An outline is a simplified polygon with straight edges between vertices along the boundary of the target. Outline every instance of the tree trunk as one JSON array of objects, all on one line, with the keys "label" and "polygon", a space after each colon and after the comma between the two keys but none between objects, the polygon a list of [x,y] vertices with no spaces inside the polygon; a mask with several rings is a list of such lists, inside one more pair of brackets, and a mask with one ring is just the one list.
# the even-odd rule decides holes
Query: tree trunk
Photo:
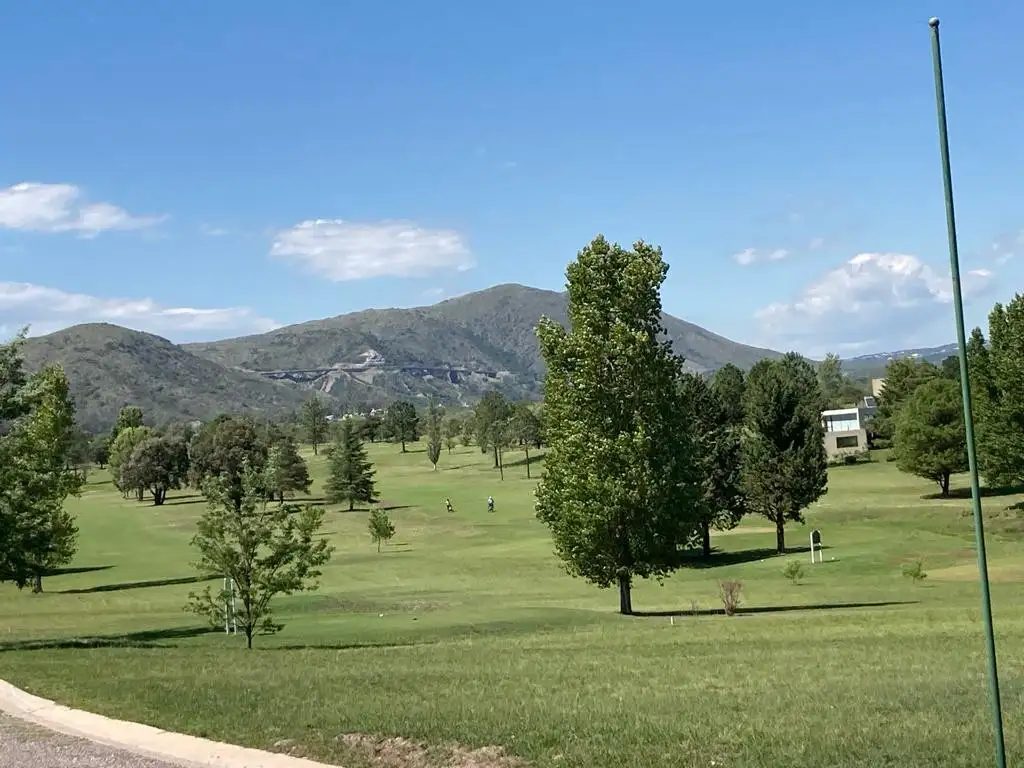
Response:
[{"label": "tree trunk", "polygon": [[252,648],[253,627],[247,626],[245,630],[247,645],[247,649],[251,650]]},{"label": "tree trunk", "polygon": [[42,571],[35,573],[33,580],[32,594],[38,594],[43,592],[42,575]]},{"label": "tree trunk", "polygon": [[349,511],[353,511],[354,509],[354,500],[350,498],[349,501]]},{"label": "tree trunk", "polygon": [[494,468],[499,468],[499,452],[496,444],[493,449]]},{"label": "tree trunk", "polygon": [[318,443],[317,441],[313,441],[312,446],[314,450],[314,455],[317,456],[318,454]]},{"label": "tree trunk", "polygon": [[381,551],[381,540],[378,539],[377,544],[377,552],[380,553]]},{"label": "tree trunk", "polygon": [[140,488],[136,490],[136,497],[139,502],[143,501],[145,490]]},{"label": "tree trunk", "polygon": [[945,498],[949,496],[950,477],[950,473],[944,473],[940,476],[939,483],[942,497]]},{"label": "tree trunk", "polygon": [[498,466],[500,474],[500,478],[503,482],[504,477],[503,472],[503,458],[499,452],[499,462]]},{"label": "tree trunk", "polygon": [[158,506],[163,505],[166,495],[166,489],[155,488],[152,493],[154,502],[154,506]]},{"label": "tree trunk", "polygon": [[407,452],[406,443],[404,439],[401,442],[402,449],[402,453],[406,453]]},{"label": "tree trunk", "polygon": [[705,558],[709,558],[711,555],[711,546],[710,523],[706,520],[701,521],[702,535],[702,553]]},{"label": "tree trunk", "polygon": [[780,513],[776,521],[777,547],[777,554],[785,554],[785,527],[784,529],[785,519],[783,515]]},{"label": "tree trunk", "polygon": [[631,578],[629,574],[625,573],[620,573],[618,577],[619,596],[620,604],[620,614],[625,615],[633,615],[631,599]]},{"label": "tree trunk", "polygon": [[527,474],[527,478],[530,479],[531,477],[530,461],[529,448],[528,444],[525,449],[526,467]]}]

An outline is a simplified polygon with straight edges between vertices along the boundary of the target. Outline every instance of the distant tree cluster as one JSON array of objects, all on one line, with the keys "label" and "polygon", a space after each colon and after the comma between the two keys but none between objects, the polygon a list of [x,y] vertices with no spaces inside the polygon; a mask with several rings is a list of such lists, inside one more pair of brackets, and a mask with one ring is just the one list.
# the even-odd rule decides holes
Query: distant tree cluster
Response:
[{"label": "distant tree cluster", "polygon": [[[551,529],[555,550],[569,573],[604,587],[618,586],[620,613],[633,613],[631,588],[636,578],[661,578],[695,561],[687,551],[695,547],[710,555],[710,530],[733,528],[747,511],[762,514],[776,524],[778,551],[785,552],[785,523],[802,520],[802,511],[827,491],[827,471],[820,412],[826,401],[817,371],[796,353],[757,363],[746,378],[738,368],[726,365],[711,382],[684,369],[683,361],[662,338],[660,289],[668,270],[659,249],[640,241],[628,250],[599,237],[582,250],[567,269],[569,328],[543,317],[537,330],[546,367],[543,437],[547,450],[544,475],[537,488],[537,517]],[[507,420],[513,418],[494,397],[478,406],[477,437],[482,449],[500,447]],[[536,435],[537,424],[525,418],[521,435]]]}]

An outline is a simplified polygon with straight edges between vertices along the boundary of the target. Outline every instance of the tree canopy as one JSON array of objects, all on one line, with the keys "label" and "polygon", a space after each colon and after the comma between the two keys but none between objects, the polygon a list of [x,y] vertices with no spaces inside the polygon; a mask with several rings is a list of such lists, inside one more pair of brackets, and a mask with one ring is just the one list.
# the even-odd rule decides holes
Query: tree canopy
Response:
[{"label": "tree canopy", "polygon": [[620,613],[632,614],[631,584],[635,578],[663,577],[680,566],[680,554],[697,526],[700,493],[696,453],[688,431],[688,421],[678,385],[683,363],[662,340],[660,289],[668,270],[660,249],[639,241],[628,251],[598,235],[567,268],[568,330],[552,319],[542,317],[537,331],[547,370],[545,400],[547,450],[544,475],[536,490],[537,517],[551,529],[555,550],[569,573],[605,588],[618,585]]},{"label": "tree canopy", "polygon": [[945,377],[936,377],[918,386],[902,406],[897,417],[894,448],[898,469],[938,483],[942,497],[948,496],[951,474],[968,471],[968,463],[961,391],[957,383]]}]

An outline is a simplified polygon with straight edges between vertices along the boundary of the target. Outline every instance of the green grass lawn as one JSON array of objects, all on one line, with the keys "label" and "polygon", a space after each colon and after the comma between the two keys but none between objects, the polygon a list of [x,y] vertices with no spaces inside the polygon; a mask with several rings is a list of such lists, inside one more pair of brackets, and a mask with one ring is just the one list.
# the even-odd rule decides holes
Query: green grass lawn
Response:
[{"label": "green grass lawn", "polygon": [[[436,474],[417,445],[408,455],[386,444],[372,447],[382,499],[398,529],[393,542],[379,555],[366,530],[367,512],[329,509],[324,528],[338,548],[316,593],[280,599],[276,610],[286,629],[245,652],[244,638],[206,632],[182,606],[194,585],[189,541],[203,502],[190,492],[179,492],[160,508],[121,499],[97,469],[83,498],[72,502],[81,530],[79,555],[69,572],[46,578],[42,596],[0,587],[0,676],[37,694],[97,712],[244,745],[298,753],[347,766],[505,766],[513,760],[479,748],[497,745],[534,765],[653,768],[687,766],[991,766],[992,744],[969,499],[929,500],[933,487],[881,462],[832,470],[829,494],[808,513],[808,526],[791,526],[788,543],[801,551],[777,558],[768,521],[749,518],[738,531],[715,535],[712,564],[679,573],[663,585],[640,583],[633,605],[650,616],[618,617],[617,596],[566,576],[552,554],[547,530],[532,517],[532,488],[522,465],[507,466],[503,482],[476,447],[443,454]],[[1024,513],[1008,509],[1020,496],[985,499],[1008,748],[1013,761],[1024,755]],[[729,577],[744,581],[742,614],[719,616],[718,582]],[[812,567],[805,550],[811,526],[823,530],[826,563]],[[920,558],[929,577],[917,586],[900,574],[903,563]],[[804,561],[806,576],[798,585],[783,578],[782,567],[792,557]],[[309,456],[319,495],[325,462]],[[462,745],[462,762],[453,762],[450,745]],[[489,493],[496,501],[495,515],[485,511]],[[457,513],[443,511],[446,495]]]}]

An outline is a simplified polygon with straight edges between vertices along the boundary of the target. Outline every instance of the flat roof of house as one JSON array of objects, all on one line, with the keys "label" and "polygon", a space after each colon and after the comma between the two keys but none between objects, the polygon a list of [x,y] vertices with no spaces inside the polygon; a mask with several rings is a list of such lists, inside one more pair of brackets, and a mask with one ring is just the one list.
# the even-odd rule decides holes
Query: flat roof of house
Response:
[{"label": "flat roof of house", "polygon": [[860,408],[858,407],[851,407],[849,408],[826,410],[821,412],[821,416],[829,416],[844,415],[859,414]]}]

